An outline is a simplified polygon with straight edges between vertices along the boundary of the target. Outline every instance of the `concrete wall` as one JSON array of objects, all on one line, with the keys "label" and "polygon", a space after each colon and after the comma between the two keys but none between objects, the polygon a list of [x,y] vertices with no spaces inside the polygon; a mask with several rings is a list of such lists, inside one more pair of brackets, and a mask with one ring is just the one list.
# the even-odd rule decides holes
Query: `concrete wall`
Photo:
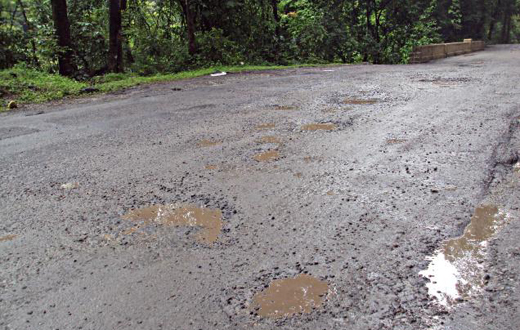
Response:
[{"label": "concrete wall", "polygon": [[455,56],[465,54],[472,52],[483,50],[485,47],[485,43],[482,41],[473,41],[470,39],[466,39],[465,42],[448,43],[419,46],[415,48],[410,57],[410,64],[421,63],[425,63],[434,60],[444,58],[451,56]]}]

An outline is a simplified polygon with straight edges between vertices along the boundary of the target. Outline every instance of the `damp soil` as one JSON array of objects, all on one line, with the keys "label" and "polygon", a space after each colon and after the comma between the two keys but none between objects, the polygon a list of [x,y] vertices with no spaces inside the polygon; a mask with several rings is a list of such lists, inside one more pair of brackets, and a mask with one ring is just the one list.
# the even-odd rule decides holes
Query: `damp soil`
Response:
[{"label": "damp soil", "polygon": [[325,299],[328,292],[328,283],[306,274],[302,274],[294,278],[280,279],[272,281],[267,289],[256,294],[253,299],[252,307],[260,317],[275,318],[291,317],[300,314],[307,314],[321,307]]},{"label": "damp soil", "polygon": [[196,227],[200,228],[195,237],[198,242],[205,244],[211,244],[216,242],[222,230],[223,223],[222,218],[222,213],[220,209],[211,209],[198,207],[193,205],[180,206],[172,205],[156,205],[149,207],[130,211],[130,212],[123,216],[123,219],[135,222],[144,222],[144,224],[157,224],[167,226],[179,226]]}]

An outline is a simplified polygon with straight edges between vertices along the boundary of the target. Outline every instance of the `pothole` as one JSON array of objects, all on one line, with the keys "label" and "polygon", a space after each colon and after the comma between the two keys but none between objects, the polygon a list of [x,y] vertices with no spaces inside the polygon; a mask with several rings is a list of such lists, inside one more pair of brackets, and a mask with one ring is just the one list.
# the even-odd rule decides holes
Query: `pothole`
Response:
[{"label": "pothole", "polygon": [[277,137],[273,136],[263,136],[259,141],[260,143],[273,144],[281,144],[281,140]]},{"label": "pothole", "polygon": [[334,124],[330,123],[322,123],[318,124],[310,124],[302,126],[302,130],[307,131],[317,131],[321,130],[330,131],[334,130],[338,127]]},{"label": "pothole", "polygon": [[294,278],[281,279],[272,281],[267,289],[256,294],[253,299],[252,307],[260,317],[275,318],[289,317],[301,314],[307,314],[321,307],[328,292],[328,283],[306,274],[302,274]]},{"label": "pothole", "polygon": [[200,147],[210,147],[217,146],[223,143],[220,141],[216,141],[204,139],[204,140],[199,141],[199,143],[197,145]]},{"label": "pothole", "polygon": [[299,109],[295,106],[287,105],[275,105],[272,107],[274,110],[283,111],[289,111],[295,110]]},{"label": "pothole", "polygon": [[343,104],[356,105],[370,105],[375,104],[379,101],[376,99],[367,99],[351,98],[347,98],[342,102]]},{"label": "pothole", "polygon": [[393,139],[388,139],[387,138],[386,143],[390,145],[397,144],[402,144],[407,142],[407,140],[405,139],[391,138]]},{"label": "pothole", "polygon": [[267,124],[262,124],[257,126],[256,128],[259,130],[263,130],[272,129],[276,127],[276,124],[274,123],[265,123]]},{"label": "pothole", "polygon": [[0,237],[0,242],[3,242],[12,241],[18,237],[18,235],[17,235],[12,234],[8,235]]},{"label": "pothole", "polygon": [[223,223],[222,218],[222,213],[220,209],[212,209],[194,206],[195,205],[179,205],[170,204],[166,205],[156,205],[131,211],[121,218],[135,222],[141,222],[145,225],[157,224],[167,226],[180,226],[197,227],[200,228],[194,238],[199,242],[208,245],[210,245],[216,242],[222,230]]},{"label": "pothole", "polygon": [[507,222],[507,214],[501,211],[496,205],[485,205],[477,208],[469,224],[461,237],[446,241],[434,256],[428,258],[430,262],[428,268],[418,273],[431,281],[426,285],[430,295],[436,298],[441,305],[448,306],[459,300],[467,298],[477,292],[485,284],[483,278],[484,273],[483,264],[485,260],[488,242]]},{"label": "pothole", "polygon": [[280,158],[280,154],[279,151],[275,150],[272,150],[264,152],[258,154],[253,157],[253,159],[259,162],[269,162],[278,160]]}]

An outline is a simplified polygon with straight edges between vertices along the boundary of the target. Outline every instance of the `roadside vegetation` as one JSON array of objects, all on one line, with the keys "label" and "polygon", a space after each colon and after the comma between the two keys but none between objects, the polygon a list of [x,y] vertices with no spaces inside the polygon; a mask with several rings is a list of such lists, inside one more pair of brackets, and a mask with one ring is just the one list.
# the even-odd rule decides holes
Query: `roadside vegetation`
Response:
[{"label": "roadside vegetation", "polygon": [[364,1],[342,0],[91,0],[0,0],[0,106],[5,107],[12,99],[20,104],[46,101],[85,94],[85,89],[90,88],[87,92],[109,92],[139,84],[174,80],[205,75],[219,70],[230,72],[286,67],[304,63],[313,64],[370,62],[375,63],[406,63],[414,46],[438,42],[460,41],[465,38],[483,40],[489,43],[512,43],[520,41],[520,0],[374,0]]},{"label": "roadside vegetation", "polygon": [[39,103],[56,100],[68,97],[79,97],[99,93],[106,93],[144,84],[173,81],[204,76],[219,72],[234,73],[265,70],[276,70],[303,67],[312,67],[316,64],[304,64],[306,65],[266,66],[255,66],[251,65],[237,66],[222,66],[198,69],[167,74],[157,74],[149,76],[140,76],[132,72],[122,73],[109,73],[102,76],[97,76],[87,81],[78,81],[74,79],[56,74],[43,72],[21,65],[16,66],[10,69],[0,71],[0,111],[5,111],[10,101],[16,101],[16,104]]}]

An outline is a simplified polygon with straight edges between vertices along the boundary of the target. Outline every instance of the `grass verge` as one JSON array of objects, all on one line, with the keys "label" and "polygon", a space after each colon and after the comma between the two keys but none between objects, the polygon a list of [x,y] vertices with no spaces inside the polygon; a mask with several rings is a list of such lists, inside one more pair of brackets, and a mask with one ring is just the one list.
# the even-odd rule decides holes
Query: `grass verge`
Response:
[{"label": "grass verge", "polygon": [[80,82],[54,74],[50,74],[22,67],[17,67],[7,70],[0,71],[0,111],[5,111],[8,103],[14,100],[18,105],[34,103],[40,103],[49,101],[62,99],[66,97],[78,97],[85,94],[81,91],[88,87],[94,87],[101,93],[112,92],[139,85],[144,84],[173,81],[198,77],[208,75],[216,71],[222,71],[232,73],[236,73],[248,71],[275,70],[304,67],[328,66],[323,64],[316,65],[310,64],[308,65],[273,66],[222,66],[183,72],[172,74],[161,74],[152,76],[144,77],[133,74],[109,74],[97,77],[88,82]]}]

